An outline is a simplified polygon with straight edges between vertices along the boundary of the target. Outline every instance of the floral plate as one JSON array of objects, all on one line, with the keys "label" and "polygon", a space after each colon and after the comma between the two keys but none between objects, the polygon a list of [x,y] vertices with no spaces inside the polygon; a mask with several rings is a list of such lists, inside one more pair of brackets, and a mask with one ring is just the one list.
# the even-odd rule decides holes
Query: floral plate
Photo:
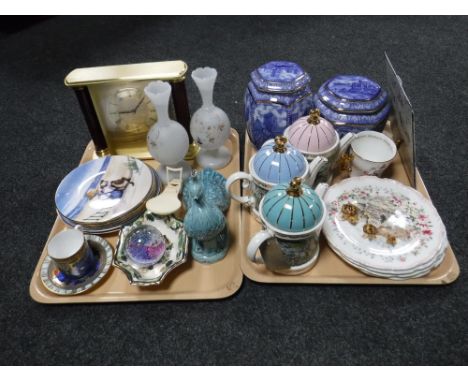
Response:
[{"label": "floral plate", "polygon": [[[188,238],[183,227],[183,223],[172,216],[159,216],[147,211],[131,225],[123,227],[120,233],[116,254],[113,263],[113,265],[123,271],[129,280],[131,284],[141,286],[159,285],[170,271],[182,264],[186,262],[188,250]],[[149,226],[158,230],[164,239],[164,253],[153,256],[156,260],[150,263],[142,260],[141,254],[132,256],[128,250],[129,246],[129,241],[136,230],[145,226]]]},{"label": "floral plate", "polygon": [[443,251],[447,244],[446,230],[435,208],[430,201],[417,191],[394,180],[377,178],[372,176],[361,176],[347,179],[329,188],[324,198],[327,208],[327,216],[323,227],[324,233],[330,245],[341,258],[361,270],[383,277],[402,278],[419,277],[422,273],[427,272],[442,261]]}]

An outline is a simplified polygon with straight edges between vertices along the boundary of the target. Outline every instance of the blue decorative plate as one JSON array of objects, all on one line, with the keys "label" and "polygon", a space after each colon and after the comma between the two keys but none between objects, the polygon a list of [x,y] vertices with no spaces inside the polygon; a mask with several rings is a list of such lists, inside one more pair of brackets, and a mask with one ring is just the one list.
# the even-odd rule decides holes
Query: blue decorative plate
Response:
[{"label": "blue decorative plate", "polygon": [[368,101],[372,100],[378,96],[382,88],[375,82],[363,76],[355,75],[340,75],[331,79],[327,84],[327,88],[339,98],[347,100],[360,101]]},{"label": "blue decorative plate", "polygon": [[141,206],[155,191],[154,177],[149,167],[139,160],[128,156],[106,156],[83,164],[71,171],[61,182],[56,192],[55,201],[58,213],[65,218],[68,222],[98,229],[103,226],[107,226],[114,221],[123,219]]},{"label": "blue decorative plate", "polygon": [[285,93],[294,92],[308,84],[310,81],[310,77],[297,63],[286,61],[271,61],[259,67],[251,73],[251,78],[258,90],[265,92],[274,92]]}]

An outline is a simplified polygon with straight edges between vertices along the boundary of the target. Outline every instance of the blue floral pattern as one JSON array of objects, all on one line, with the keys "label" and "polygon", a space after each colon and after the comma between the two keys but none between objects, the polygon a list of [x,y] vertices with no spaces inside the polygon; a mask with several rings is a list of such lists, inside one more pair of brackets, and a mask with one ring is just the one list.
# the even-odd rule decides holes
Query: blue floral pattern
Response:
[{"label": "blue floral pattern", "polygon": [[315,100],[316,106],[320,111],[325,118],[333,123],[340,122],[345,124],[370,125],[376,125],[380,124],[383,120],[387,118],[391,108],[390,104],[388,104],[377,113],[375,114],[350,114],[338,113],[324,105],[322,101],[316,95]]},{"label": "blue floral pattern", "polygon": [[296,63],[285,61],[273,61],[263,65],[251,73],[251,78],[244,96],[244,115],[247,127],[247,132],[253,144],[259,149],[265,141],[283,133],[285,129],[297,119],[307,114],[310,109],[314,107],[313,95],[309,85],[311,77]]},{"label": "blue floral pattern", "polygon": [[251,78],[256,87],[260,90],[266,92],[277,92],[282,93],[295,92],[299,89],[307,85],[310,81],[310,77],[297,63],[286,61],[271,61],[261,66],[251,73]]},{"label": "blue floral pattern", "polygon": [[388,93],[383,89],[378,96],[374,100],[368,101],[357,101],[347,100],[336,97],[327,87],[327,83],[324,83],[319,89],[317,94],[322,102],[331,109],[341,113],[346,113],[350,114],[354,113],[363,114],[374,114],[383,108],[388,103]]},{"label": "blue floral pattern", "polygon": [[381,87],[375,82],[366,77],[355,75],[340,75],[331,79],[327,84],[327,88],[335,94],[339,98],[357,101],[370,101],[377,97],[381,90]]},{"label": "blue floral pattern", "polygon": [[[259,103],[252,95],[248,88],[244,96],[245,108],[245,119],[247,132],[253,144],[259,149],[265,141],[273,138],[278,135],[281,135],[288,126],[301,117],[307,114],[314,106],[313,96],[311,92],[301,99],[288,106],[277,103],[261,101]],[[280,94],[277,99],[282,100]]]}]

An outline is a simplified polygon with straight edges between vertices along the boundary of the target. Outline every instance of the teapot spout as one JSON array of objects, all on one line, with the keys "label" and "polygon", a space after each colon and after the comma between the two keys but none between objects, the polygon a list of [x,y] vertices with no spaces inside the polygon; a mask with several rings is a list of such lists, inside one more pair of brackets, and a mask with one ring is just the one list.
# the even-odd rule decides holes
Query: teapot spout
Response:
[{"label": "teapot spout", "polygon": [[306,183],[312,187],[315,181],[318,174],[322,168],[324,166],[328,164],[328,159],[324,157],[320,156],[316,156],[313,160],[309,165],[309,173],[306,179]]}]

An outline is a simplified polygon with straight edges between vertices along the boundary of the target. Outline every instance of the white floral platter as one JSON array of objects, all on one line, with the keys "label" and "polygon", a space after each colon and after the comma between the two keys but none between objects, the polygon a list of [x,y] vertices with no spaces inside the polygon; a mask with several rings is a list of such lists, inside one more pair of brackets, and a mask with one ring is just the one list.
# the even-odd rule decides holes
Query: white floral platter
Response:
[{"label": "white floral platter", "polygon": [[445,228],[435,208],[430,201],[417,191],[394,180],[377,178],[373,176],[363,176],[346,179],[329,188],[324,198],[327,209],[327,215],[323,229],[330,246],[345,261],[366,273],[380,277],[405,278],[420,277],[441,263],[448,242]]}]

